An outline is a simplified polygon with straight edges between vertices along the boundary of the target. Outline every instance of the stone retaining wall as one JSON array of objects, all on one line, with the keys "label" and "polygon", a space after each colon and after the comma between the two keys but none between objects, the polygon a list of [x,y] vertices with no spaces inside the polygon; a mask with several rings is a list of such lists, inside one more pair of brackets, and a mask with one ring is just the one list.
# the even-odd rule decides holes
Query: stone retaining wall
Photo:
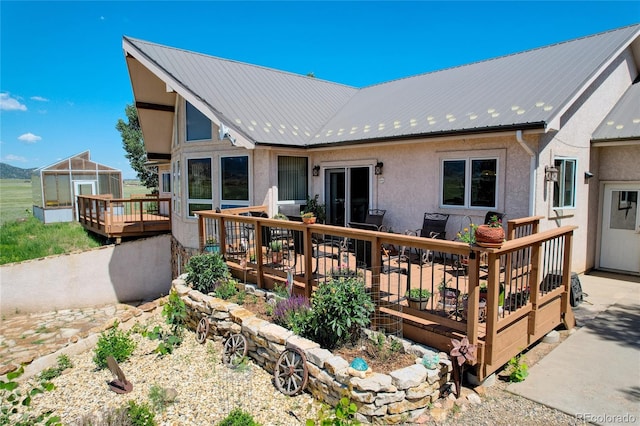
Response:
[{"label": "stone retaining wall", "polygon": [[[172,281],[172,286],[184,300],[189,314],[189,327],[194,329],[203,317],[209,318],[210,328],[210,338],[225,338],[232,334],[242,333],[248,342],[248,355],[259,365],[267,371],[273,373],[278,357],[287,348],[297,348],[305,353],[309,375],[307,389],[318,399],[335,406],[341,397],[346,395],[357,404],[359,421],[373,423],[396,424],[415,420],[451,386],[450,380],[452,365],[446,353],[401,339],[405,351],[419,357],[414,365],[385,374],[370,372],[363,378],[349,374],[349,361],[334,355],[314,342],[296,335],[289,330],[259,318],[252,312],[239,305],[201,293],[186,286],[184,275]],[[419,362],[426,353],[429,357],[439,353],[440,361],[436,368],[428,369]],[[245,292],[262,297],[274,297],[252,285],[245,285]]]}]

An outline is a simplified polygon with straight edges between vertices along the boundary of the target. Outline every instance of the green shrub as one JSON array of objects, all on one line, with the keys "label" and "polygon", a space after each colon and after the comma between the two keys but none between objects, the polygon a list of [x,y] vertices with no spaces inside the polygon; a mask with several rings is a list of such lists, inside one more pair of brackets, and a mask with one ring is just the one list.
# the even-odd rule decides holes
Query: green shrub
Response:
[{"label": "green shrub", "polygon": [[305,297],[300,295],[296,295],[286,299],[278,301],[275,307],[274,314],[274,322],[277,324],[289,329],[299,336],[304,336],[309,334],[313,314],[310,307],[309,300]]},{"label": "green shrub", "polygon": [[312,316],[310,330],[311,335],[302,336],[312,339],[327,349],[332,349],[345,342],[356,342],[360,336],[361,328],[370,324],[370,316],[374,309],[374,305],[366,291],[364,284],[360,279],[352,277],[348,278],[333,279],[319,286],[312,299]]},{"label": "green shrub", "polygon": [[168,404],[174,402],[170,398],[168,394],[166,389],[156,385],[151,385],[149,393],[149,399],[154,410],[161,412],[165,411]]},{"label": "green shrub", "polygon": [[346,397],[342,397],[335,408],[333,410],[333,416],[325,405],[319,413],[316,420],[310,419],[306,421],[305,426],[359,426],[361,423],[354,417],[357,412],[357,406]]},{"label": "green shrub", "polygon": [[259,426],[259,424],[255,422],[251,414],[244,411],[239,408],[236,408],[230,412],[228,416],[219,423],[218,422],[218,426]]},{"label": "green shrub", "polygon": [[218,253],[207,253],[192,256],[189,260],[186,266],[187,275],[186,282],[193,288],[205,294],[209,293],[213,288],[215,283],[222,280],[226,280],[229,276],[229,270],[222,256]]},{"label": "green shrub", "polygon": [[508,363],[509,375],[509,380],[512,382],[521,382],[525,380],[528,375],[528,366],[526,363],[522,354],[520,354],[510,359]]},{"label": "green shrub", "polygon": [[151,340],[158,340],[160,341],[154,352],[158,353],[161,357],[165,355],[173,353],[174,349],[182,343],[182,337],[181,333],[177,334],[168,333],[162,329],[163,328],[157,325],[150,331],[146,331],[143,336]]},{"label": "green shrub", "polygon": [[181,334],[183,328],[187,318],[187,312],[185,303],[175,290],[176,289],[172,289],[169,295],[167,303],[163,307],[162,314],[165,319],[166,323],[170,325],[172,332],[177,335]]},{"label": "green shrub", "polygon": [[102,369],[107,367],[107,356],[112,355],[116,361],[120,363],[128,359],[134,351],[137,345],[130,336],[130,332],[125,332],[118,329],[117,321],[112,328],[105,332],[101,333],[94,350],[94,355],[93,360],[97,367]]},{"label": "green shrub", "polygon": [[74,367],[70,360],[68,356],[62,353],[57,359],[57,366],[43,370],[40,374],[40,379],[47,381],[51,380],[59,376],[65,370]]},{"label": "green shrub", "polygon": [[128,403],[128,407],[127,412],[132,425],[135,426],[156,426],[155,415],[152,410],[148,403],[137,403],[131,399]]},{"label": "green shrub", "polygon": [[231,279],[226,279],[215,284],[213,288],[213,292],[215,296],[225,300],[229,299],[235,295],[238,291],[235,280]]}]

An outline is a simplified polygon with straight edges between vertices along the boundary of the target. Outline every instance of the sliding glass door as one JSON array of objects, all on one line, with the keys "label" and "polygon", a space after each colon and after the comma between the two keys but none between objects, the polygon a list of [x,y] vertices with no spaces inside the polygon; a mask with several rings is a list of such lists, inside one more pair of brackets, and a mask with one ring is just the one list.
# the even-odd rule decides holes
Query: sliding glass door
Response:
[{"label": "sliding glass door", "polygon": [[326,220],[327,224],[339,226],[345,226],[350,222],[364,222],[366,213],[370,207],[371,195],[371,169],[368,165],[364,167],[351,167],[329,168],[325,169],[325,194],[327,219]]}]

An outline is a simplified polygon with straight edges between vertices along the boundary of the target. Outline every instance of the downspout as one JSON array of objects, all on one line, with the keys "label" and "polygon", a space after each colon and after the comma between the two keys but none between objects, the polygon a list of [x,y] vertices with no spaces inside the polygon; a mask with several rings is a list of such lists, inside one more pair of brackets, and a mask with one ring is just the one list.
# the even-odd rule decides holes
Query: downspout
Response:
[{"label": "downspout", "polygon": [[536,161],[536,155],[533,151],[522,138],[522,130],[516,130],[516,141],[520,144],[530,157],[530,179],[529,208],[529,216],[535,216],[536,189],[537,174]]}]

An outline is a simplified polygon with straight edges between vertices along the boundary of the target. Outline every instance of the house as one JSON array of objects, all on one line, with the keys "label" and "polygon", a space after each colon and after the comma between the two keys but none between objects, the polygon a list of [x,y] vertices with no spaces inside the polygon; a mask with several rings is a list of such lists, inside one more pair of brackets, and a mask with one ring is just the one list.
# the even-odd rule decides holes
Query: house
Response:
[{"label": "house", "polygon": [[396,231],[420,228],[424,212],[449,213],[446,238],[451,239],[470,222],[482,221],[487,211],[505,212],[508,219],[542,215],[541,230],[567,225],[579,226],[573,237],[572,270],[579,273],[595,267],[640,274],[640,217],[636,208],[640,184],[640,113],[639,102],[640,24],[502,57],[359,88],[123,37],[123,46],[149,161],[159,165],[161,196],[172,197],[174,250],[198,249],[197,210],[266,204],[271,216],[281,210],[296,210],[316,193],[326,206],[328,224],[341,225],[361,221],[368,208],[386,209],[385,224]]},{"label": "house", "polygon": [[121,198],[123,189],[122,172],[116,169],[91,161],[89,151],[85,151],[50,165],[36,169],[32,173],[33,211],[34,216],[45,223],[70,222],[78,219],[77,202],[77,195],[100,195],[109,194],[115,198]]}]

